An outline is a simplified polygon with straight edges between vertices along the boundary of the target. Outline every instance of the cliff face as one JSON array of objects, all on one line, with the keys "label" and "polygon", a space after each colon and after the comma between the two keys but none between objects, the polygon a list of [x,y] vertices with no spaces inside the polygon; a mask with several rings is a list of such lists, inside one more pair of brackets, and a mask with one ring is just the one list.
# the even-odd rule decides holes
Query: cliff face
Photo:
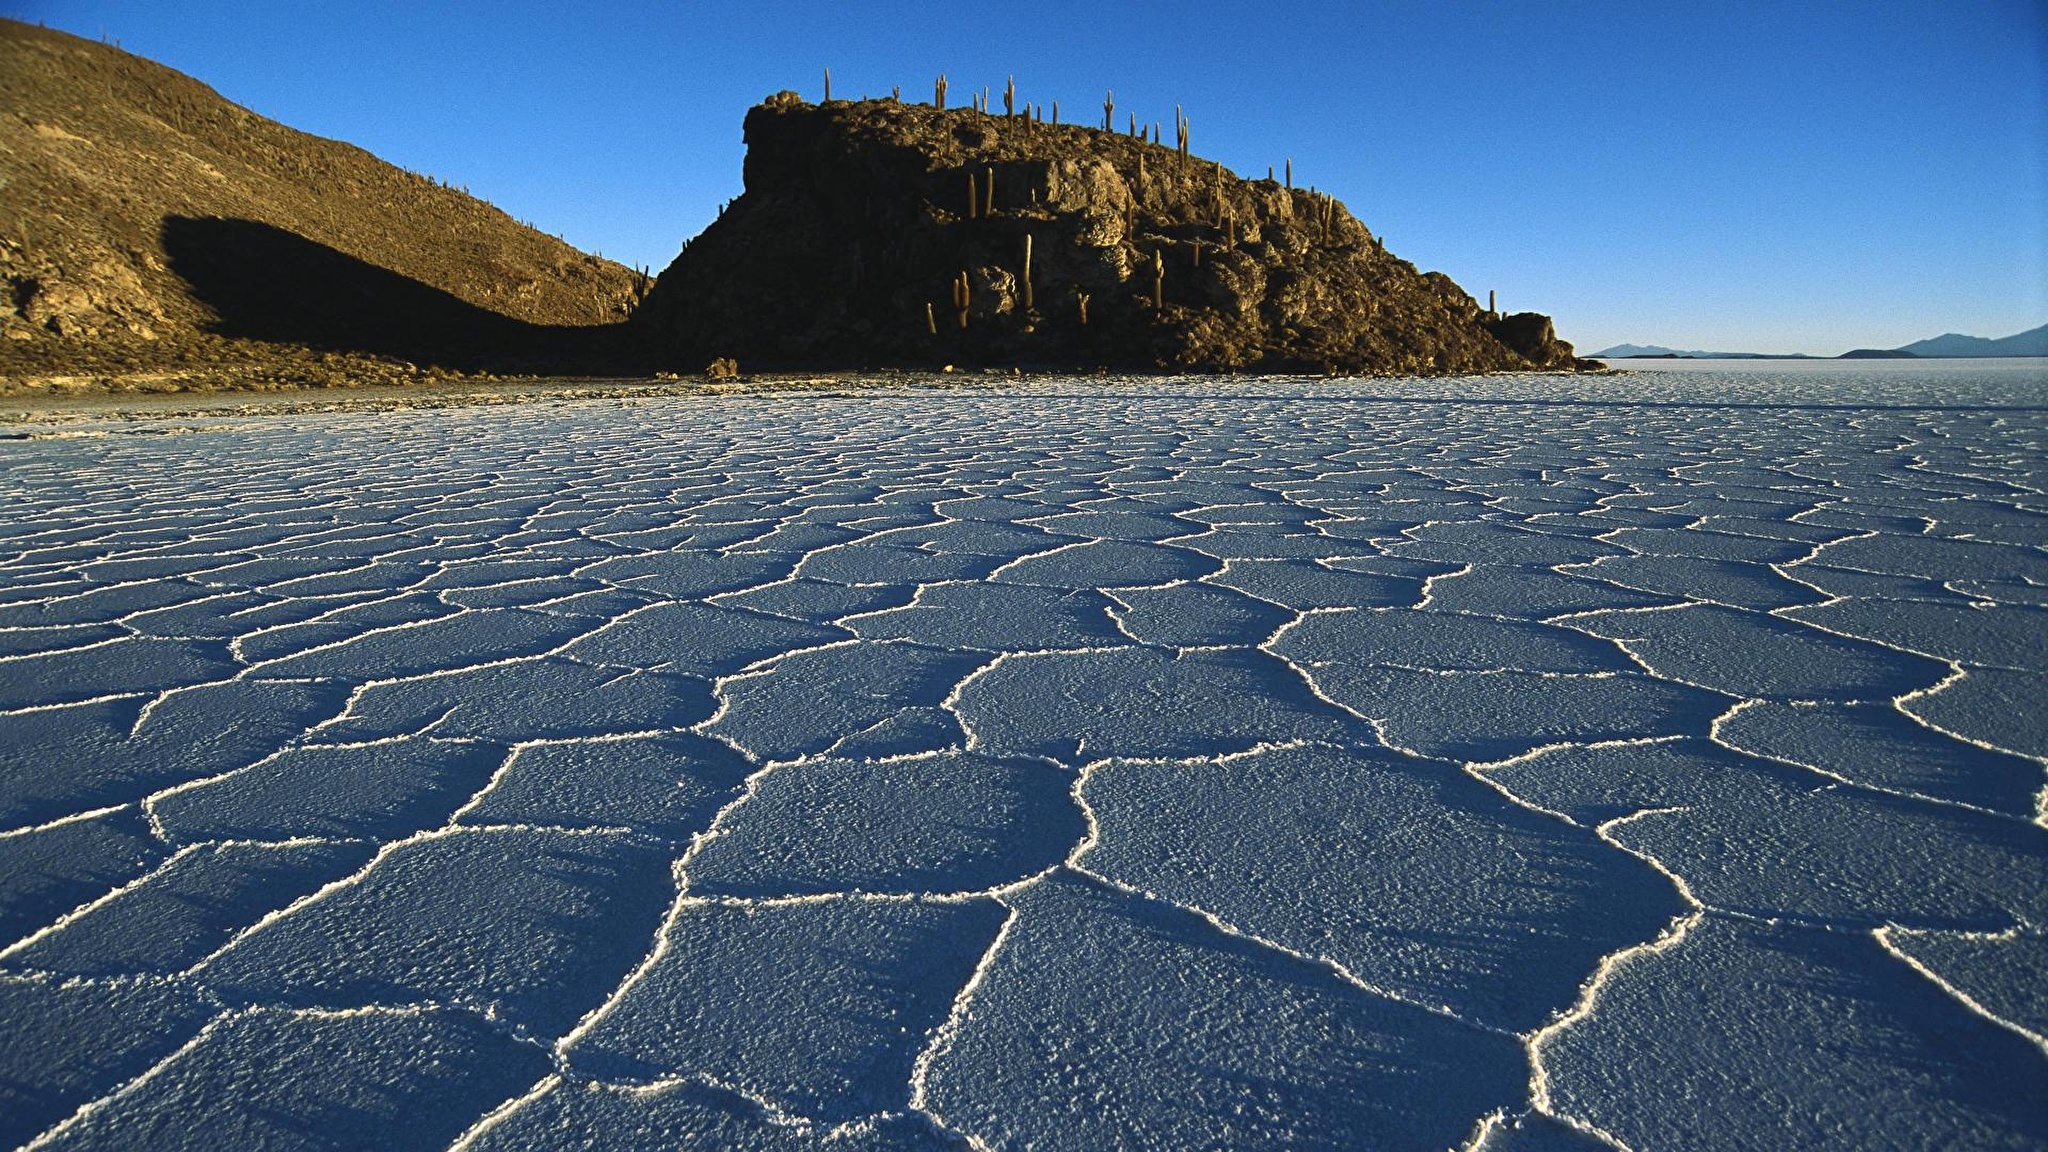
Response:
[{"label": "cliff face", "polygon": [[886,100],[811,104],[784,92],[749,111],[744,193],[664,271],[633,320],[641,338],[663,366],[693,369],[720,355],[759,367],[926,366],[944,362],[1141,369],[1461,373],[1575,366],[1573,354],[1538,313],[1493,317],[1448,278],[1399,260],[1337,201],[1276,180],[1242,180],[1213,162],[1121,133]]},{"label": "cliff face", "polygon": [[430,363],[455,347],[536,344],[553,329],[619,324],[637,301],[642,286],[632,270],[578,251],[462,191],[395,167],[354,146],[298,132],[233,104],[193,78],[118,49],[52,30],[0,19],[0,374],[84,366],[132,368],[263,355],[291,346],[370,352]]}]

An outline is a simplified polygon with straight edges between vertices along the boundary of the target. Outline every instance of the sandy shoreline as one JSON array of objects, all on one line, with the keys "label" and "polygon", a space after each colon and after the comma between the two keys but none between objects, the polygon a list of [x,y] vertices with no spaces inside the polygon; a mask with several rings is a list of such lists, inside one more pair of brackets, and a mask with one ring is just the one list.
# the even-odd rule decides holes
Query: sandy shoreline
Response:
[{"label": "sandy shoreline", "polygon": [[138,391],[74,390],[0,393],[0,426],[88,421],[152,420],[187,417],[386,411],[514,404],[553,400],[716,396],[876,387],[942,389],[989,387],[1021,379],[1008,372],[926,373],[867,371],[825,374],[764,374],[719,381],[638,377],[596,378],[533,377],[395,385],[378,383],[336,388],[290,388],[270,390]]},{"label": "sandy shoreline", "polygon": [[[389,411],[517,404],[545,401],[753,395],[777,392],[892,389],[939,390],[987,389],[1037,381],[1071,381],[1101,376],[1129,380],[1133,374],[1098,371],[945,368],[930,370],[882,369],[816,373],[760,373],[727,380],[648,377],[556,377],[430,378],[425,382],[397,383],[369,380],[323,387],[223,387],[211,382],[190,386],[156,374],[128,378],[50,377],[36,379],[27,387],[0,379],[0,427],[88,422],[159,420],[169,418]],[[1629,371],[1610,368],[1603,372],[1518,372],[1493,375],[1573,377],[1630,375]],[[1299,381],[1302,374],[1228,374],[1234,380]],[[1215,379],[1211,373],[1157,375],[1156,380]],[[21,433],[0,433],[0,439],[21,439]],[[1417,379],[1396,373],[1384,379]]]}]

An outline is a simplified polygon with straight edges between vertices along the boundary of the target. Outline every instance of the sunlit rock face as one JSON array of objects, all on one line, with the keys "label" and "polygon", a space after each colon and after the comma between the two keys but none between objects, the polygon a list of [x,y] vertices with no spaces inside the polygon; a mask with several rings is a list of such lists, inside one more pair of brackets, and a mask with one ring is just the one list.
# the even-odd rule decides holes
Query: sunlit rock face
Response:
[{"label": "sunlit rock face", "polygon": [[1457,373],[1575,366],[1575,359],[1543,315],[1493,315],[1441,273],[1419,274],[1331,197],[1283,179],[1246,180],[1183,149],[1097,128],[887,100],[810,104],[784,92],[750,111],[746,120],[746,191],[667,268],[635,318],[640,334],[670,366],[697,370],[711,357],[733,356],[749,366],[916,366],[956,363],[1202,370],[1280,370]]}]

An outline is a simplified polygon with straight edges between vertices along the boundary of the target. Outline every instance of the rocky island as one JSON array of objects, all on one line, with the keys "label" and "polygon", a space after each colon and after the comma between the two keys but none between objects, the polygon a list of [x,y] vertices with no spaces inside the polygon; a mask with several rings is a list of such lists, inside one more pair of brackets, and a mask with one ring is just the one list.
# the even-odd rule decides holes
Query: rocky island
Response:
[{"label": "rocky island", "polygon": [[1103,128],[1055,123],[1039,109],[946,108],[891,99],[811,103],[784,91],[748,112],[744,193],[662,273],[631,323],[653,359],[696,368],[716,356],[778,368],[924,366],[947,363],[1174,371],[1288,371],[1461,373],[1582,367],[1544,315],[1489,312],[1442,273],[1418,273],[1332,197],[1282,178],[1244,179],[1189,151],[1184,119],[1171,146],[1137,123],[1118,131],[1113,102],[1105,100]]}]

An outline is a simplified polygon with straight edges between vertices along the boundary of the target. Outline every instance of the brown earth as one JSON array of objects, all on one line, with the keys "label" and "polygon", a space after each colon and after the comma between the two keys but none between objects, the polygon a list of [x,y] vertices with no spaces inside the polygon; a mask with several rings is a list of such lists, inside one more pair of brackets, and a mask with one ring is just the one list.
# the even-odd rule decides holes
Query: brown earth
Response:
[{"label": "brown earth", "polygon": [[352,145],[301,133],[239,107],[188,76],[107,45],[22,23],[0,20],[0,381],[146,375],[204,382],[221,376],[286,385],[419,376],[418,365],[475,372],[546,370],[609,356],[613,336],[646,288],[636,271],[582,252],[453,187],[386,163]]},{"label": "brown earth", "polygon": [[745,192],[663,272],[633,322],[659,364],[697,369],[716,356],[776,368],[918,366],[953,363],[1123,369],[1455,373],[1584,367],[1541,314],[1493,315],[1441,273],[1423,273],[1395,256],[1338,201],[1285,180],[1239,178],[1217,163],[1122,132],[885,100],[807,103],[786,91],[748,112]]}]

